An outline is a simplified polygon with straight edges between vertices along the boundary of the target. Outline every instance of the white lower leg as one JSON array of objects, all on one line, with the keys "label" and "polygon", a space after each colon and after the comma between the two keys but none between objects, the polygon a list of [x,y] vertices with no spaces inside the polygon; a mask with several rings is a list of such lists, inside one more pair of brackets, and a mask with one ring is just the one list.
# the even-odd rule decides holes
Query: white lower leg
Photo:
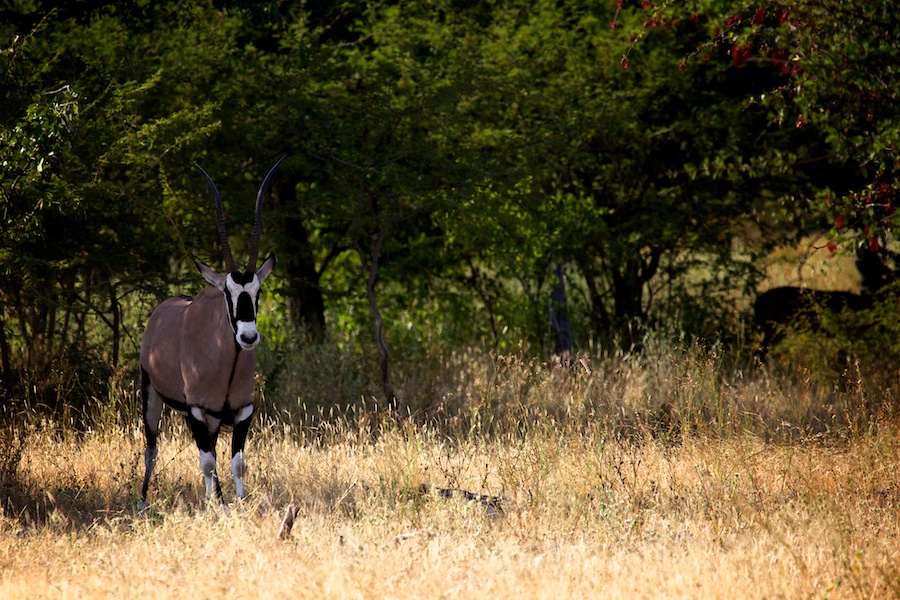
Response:
[{"label": "white lower leg", "polygon": [[243,480],[246,470],[244,456],[244,452],[240,451],[234,455],[231,462],[231,466],[233,477],[234,477],[236,497],[240,499],[245,497],[243,482]]},{"label": "white lower leg", "polygon": [[215,496],[217,487],[216,458],[215,454],[204,451],[200,451],[200,464],[202,473],[205,481],[207,494],[208,498]]}]

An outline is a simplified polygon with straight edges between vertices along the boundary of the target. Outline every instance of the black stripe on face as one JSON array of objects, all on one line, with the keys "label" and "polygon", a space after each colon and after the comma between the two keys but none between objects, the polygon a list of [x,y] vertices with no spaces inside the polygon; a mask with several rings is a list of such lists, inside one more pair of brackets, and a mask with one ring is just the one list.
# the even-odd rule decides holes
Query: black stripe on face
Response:
[{"label": "black stripe on face", "polygon": [[235,313],[234,308],[233,299],[231,293],[226,289],[224,294],[226,301],[229,320],[231,324],[232,328],[236,333],[237,327],[236,320],[234,316]]},{"label": "black stripe on face", "polygon": [[255,312],[254,305],[249,293],[245,292],[241,292],[239,295],[236,316],[236,321],[251,322],[255,321]]}]

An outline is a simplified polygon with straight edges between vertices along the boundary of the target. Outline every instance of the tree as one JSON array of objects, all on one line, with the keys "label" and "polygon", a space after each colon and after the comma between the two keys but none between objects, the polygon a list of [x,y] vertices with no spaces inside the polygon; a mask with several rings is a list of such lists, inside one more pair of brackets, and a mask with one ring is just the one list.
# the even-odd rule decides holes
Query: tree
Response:
[{"label": "tree", "polygon": [[[53,10],[46,13],[26,6],[13,22],[24,28],[38,23],[34,30],[18,31],[6,52],[2,132],[6,166],[3,176],[4,230],[0,260],[5,274],[0,289],[4,378],[9,387],[18,381],[30,382],[20,390],[53,408],[93,396],[106,383],[105,374],[120,363],[124,338],[136,348],[134,314],[123,314],[123,304],[134,302],[149,291],[159,291],[172,277],[162,269],[181,248],[177,229],[165,221],[180,210],[173,206],[179,176],[168,170],[167,158],[210,131],[212,103],[179,103],[182,80],[174,76],[173,69],[192,67],[173,52],[168,55],[174,62],[159,61],[161,52],[177,47],[183,31],[170,31],[168,38],[146,30],[147,24],[164,16],[165,5],[145,14],[140,6],[95,7],[90,14]],[[180,173],[187,173],[187,160]]]},{"label": "tree", "polygon": [[35,65],[30,64],[26,46],[30,39],[25,37],[13,41],[4,51],[3,112],[0,133],[0,159],[4,168],[0,174],[0,191],[2,195],[3,235],[0,241],[0,261],[3,282],[0,286],[0,306],[15,307],[0,314],[0,362],[3,388],[10,389],[14,382],[11,347],[6,323],[16,317],[19,331],[25,336],[26,362],[32,362],[31,352],[38,343],[37,337],[47,328],[46,321],[52,318],[46,304],[36,311],[28,311],[23,301],[43,271],[42,259],[33,252],[40,243],[45,223],[70,214],[71,209],[54,194],[54,169],[71,130],[72,119],[78,114],[77,96],[68,84],[52,90],[42,89],[34,74]]},{"label": "tree", "polygon": [[896,149],[900,140],[900,119],[896,99],[898,79],[897,61],[900,56],[899,18],[892,2],[804,1],[788,3],[773,1],[742,3],[701,0],[658,8],[649,4],[644,13],[644,25],[689,20],[703,25],[708,37],[683,54],[683,61],[688,64],[712,53],[726,54],[731,70],[764,69],[779,75],[769,81],[747,86],[743,101],[755,102],[767,109],[772,126],[802,129],[823,141],[828,154],[812,158],[782,146],[762,148],[770,158],[797,165],[800,161],[820,160],[839,175],[821,182],[817,194],[806,197],[802,210],[828,219],[834,228],[860,236],[875,249],[881,235],[895,227],[894,199],[897,187]]},{"label": "tree", "polygon": [[[709,318],[727,312],[729,293],[737,283],[748,286],[753,282],[752,261],[739,259],[732,243],[756,210],[802,183],[769,164],[754,162],[756,145],[798,143],[792,131],[769,131],[762,110],[748,110],[736,99],[729,73],[677,68],[686,43],[671,31],[632,51],[626,69],[619,59],[630,43],[623,33],[580,3],[537,2],[525,10],[480,11],[484,35],[473,34],[473,47],[466,50],[481,80],[461,102],[468,114],[461,137],[483,176],[471,197],[448,213],[446,227],[454,240],[495,245],[494,267],[522,281],[522,289],[545,288],[552,265],[562,258],[576,270],[586,297],[592,332],[599,341],[630,346],[638,343],[648,325],[676,314],[683,318],[674,327],[701,334],[721,327]],[[691,291],[691,278],[705,270],[704,292]],[[544,323],[545,305],[535,300],[529,312]],[[699,315],[707,322],[689,321]]]},{"label": "tree", "polygon": [[[787,169],[821,166],[810,187],[767,215],[768,221],[802,234],[826,232],[830,251],[865,252],[884,257],[884,246],[896,244],[897,152],[900,130],[897,98],[900,51],[899,18],[892,2],[822,1],[733,3],[703,0],[658,8],[648,5],[643,22],[670,23],[690,19],[705,29],[707,37],[685,53],[683,63],[689,64],[716,52],[736,77],[765,69],[775,78],[746,84],[741,101],[766,108],[771,127],[800,131],[805,138],[818,140],[820,150],[812,154],[784,144],[759,147],[756,160],[783,163]],[[886,390],[893,384],[891,365],[897,361],[896,281],[865,301],[871,309],[844,312],[821,319],[826,324],[812,341],[813,353],[798,335],[794,356],[801,359],[818,356],[836,376],[846,369],[846,356],[856,356],[860,367]],[[886,263],[896,270],[896,259]],[[886,382],[879,379],[890,372]]]},{"label": "tree", "polygon": [[[548,310],[561,307],[560,282],[565,278],[566,312],[576,347],[588,340],[637,347],[646,331],[662,326],[693,335],[717,334],[734,315],[733,288],[751,288],[760,274],[755,258],[787,231],[826,226],[852,227],[869,244],[882,242],[894,216],[893,17],[883,5],[840,5],[863,23],[831,23],[815,2],[798,4],[784,17],[775,1],[735,11],[712,0],[659,8],[628,3],[604,8],[579,0],[493,3],[412,0],[404,3],[196,2],[56,3],[7,9],[1,31],[20,36],[6,46],[0,126],[8,168],[0,177],[4,206],[0,324],[0,368],[6,381],[70,361],[114,365],[133,354],[149,301],[193,273],[186,259],[194,251],[214,253],[215,237],[204,183],[190,164],[197,159],[221,185],[228,222],[248,223],[260,175],[282,154],[289,154],[270,188],[263,239],[277,254],[292,322],[319,337],[327,332],[370,348],[372,321],[383,318],[382,348],[402,348],[401,336],[442,345],[486,340],[500,349],[555,347]],[[249,228],[234,228],[235,248]],[[883,78],[858,77],[852,68]]]}]

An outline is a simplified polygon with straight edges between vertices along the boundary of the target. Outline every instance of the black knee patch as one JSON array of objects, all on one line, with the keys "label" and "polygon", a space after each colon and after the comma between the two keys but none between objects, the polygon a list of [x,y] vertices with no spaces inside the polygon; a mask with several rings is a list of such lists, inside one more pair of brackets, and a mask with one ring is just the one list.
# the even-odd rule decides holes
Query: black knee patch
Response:
[{"label": "black knee patch", "polygon": [[215,451],[215,439],[210,434],[208,427],[206,423],[197,419],[190,413],[185,417],[197,446],[200,451],[214,453]]},{"label": "black knee patch", "polygon": [[252,419],[252,415],[245,420],[235,423],[234,426],[232,436],[232,458],[238,453],[243,451]]}]

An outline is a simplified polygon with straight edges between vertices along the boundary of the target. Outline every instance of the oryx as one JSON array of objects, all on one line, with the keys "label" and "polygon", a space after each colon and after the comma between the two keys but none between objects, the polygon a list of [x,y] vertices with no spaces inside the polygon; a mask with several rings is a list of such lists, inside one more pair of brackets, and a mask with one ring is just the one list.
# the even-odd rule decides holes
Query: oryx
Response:
[{"label": "oryx", "polygon": [[201,471],[205,479],[207,498],[222,496],[216,469],[216,441],[222,425],[233,425],[231,467],[238,499],[244,497],[243,477],[245,472],[244,447],[254,409],[252,397],[256,360],[253,350],[260,341],[256,320],[260,287],[275,267],[275,257],[270,255],[257,270],[256,266],[261,224],[262,201],[269,181],[282,159],[272,167],[263,181],[256,199],[255,222],[246,269],[242,272],[236,268],[227,238],[220,195],[211,177],[199,164],[194,163],[206,179],[214,200],[218,224],[218,232],[227,270],[224,274],[217,273],[207,265],[194,261],[200,272],[210,285],[193,297],[181,296],[167,299],[156,308],[146,326],[140,350],[144,426],[147,444],[144,454],[145,472],[141,492],[141,504],[145,507],[149,481],[157,456],[157,438],[163,403],[185,417],[199,450]]}]

